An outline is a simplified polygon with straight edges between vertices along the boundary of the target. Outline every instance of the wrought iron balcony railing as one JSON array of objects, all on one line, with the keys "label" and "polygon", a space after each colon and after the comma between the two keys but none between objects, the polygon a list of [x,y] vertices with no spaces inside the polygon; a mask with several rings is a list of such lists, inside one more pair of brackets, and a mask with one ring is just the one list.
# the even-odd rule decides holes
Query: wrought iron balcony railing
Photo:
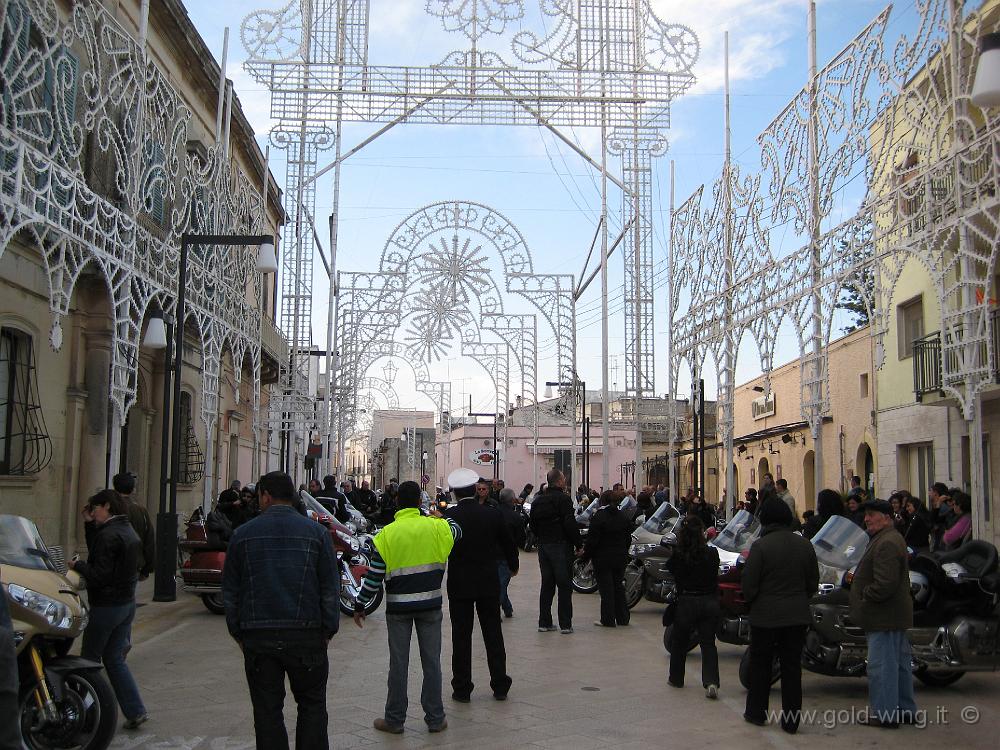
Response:
[{"label": "wrought iron balcony railing", "polygon": [[[921,402],[925,394],[938,393],[943,395],[943,388],[941,340],[941,332],[937,331],[913,341],[913,367],[915,400]],[[1000,309],[993,309],[989,315],[989,331],[995,356],[1000,360]],[[957,362],[952,361],[957,356],[953,348],[944,355],[949,357],[950,371],[958,371]],[[979,354],[980,361],[985,362],[987,358],[986,343],[982,342]],[[994,381],[1000,383],[1000,368],[995,367],[993,373]],[[962,335],[960,327],[956,332],[957,337]]]}]

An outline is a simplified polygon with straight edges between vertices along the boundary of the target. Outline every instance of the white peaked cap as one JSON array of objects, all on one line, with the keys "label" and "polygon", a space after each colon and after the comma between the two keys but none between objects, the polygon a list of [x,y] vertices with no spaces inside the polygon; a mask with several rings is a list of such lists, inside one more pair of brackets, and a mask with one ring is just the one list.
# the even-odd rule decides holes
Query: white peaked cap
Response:
[{"label": "white peaked cap", "polygon": [[451,472],[446,479],[450,490],[459,489],[472,486],[478,482],[480,476],[474,471],[467,468],[460,468]]}]

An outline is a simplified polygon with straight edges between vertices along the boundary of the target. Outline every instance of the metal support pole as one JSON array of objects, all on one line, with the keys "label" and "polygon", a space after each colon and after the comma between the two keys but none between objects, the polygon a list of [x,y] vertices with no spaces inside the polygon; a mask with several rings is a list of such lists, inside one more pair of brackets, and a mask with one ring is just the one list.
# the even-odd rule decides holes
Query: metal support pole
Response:
[{"label": "metal support pole", "polygon": [[[809,166],[811,266],[813,307],[812,315],[813,321],[812,343],[813,355],[813,381],[810,398],[813,403],[810,415],[811,431],[814,443],[814,487],[824,487],[822,424],[822,413],[824,386],[823,361],[823,314],[820,284],[822,277],[822,260],[820,238],[820,199],[818,137],[818,119],[816,1],[810,0],[808,27],[809,71]],[[804,500],[807,506],[814,502],[815,497]]]},{"label": "metal support pole", "polygon": [[733,469],[734,457],[733,436],[735,415],[734,411],[736,351],[736,336],[733,322],[732,293],[735,283],[733,236],[733,222],[731,135],[730,85],[729,70],[729,31],[724,34],[724,76],[725,160],[723,173],[724,235],[726,275],[725,315],[725,372],[722,387],[724,395],[724,413],[721,420],[717,410],[717,432],[722,431],[725,466],[725,484],[721,507],[723,516],[728,517],[730,504],[729,494],[734,491],[735,474]]},{"label": "metal support pole", "polygon": [[173,472],[170,465],[172,342],[175,326],[168,322],[166,329],[167,344],[164,351],[163,394],[161,420],[160,482],[159,503],[156,525],[156,564],[154,574],[154,601],[174,601],[176,597],[176,556],[169,557],[166,553],[170,547],[169,538],[176,539],[178,526],[176,516],[168,512],[168,485],[173,483]]},{"label": "metal support pole", "polygon": [[699,387],[699,381],[696,376],[692,382],[692,398],[691,402],[692,412],[692,446],[693,474],[691,478],[691,483],[695,488],[696,494],[701,494],[701,487],[699,486],[700,474],[699,467],[700,457],[698,449],[699,445],[699,402],[701,397]]},{"label": "metal support pole", "polygon": [[699,389],[699,422],[700,422],[698,451],[699,453],[699,465],[700,475],[699,480],[702,500],[707,503],[705,495],[707,489],[706,485],[705,446],[705,400],[704,379],[699,379],[698,387]]}]

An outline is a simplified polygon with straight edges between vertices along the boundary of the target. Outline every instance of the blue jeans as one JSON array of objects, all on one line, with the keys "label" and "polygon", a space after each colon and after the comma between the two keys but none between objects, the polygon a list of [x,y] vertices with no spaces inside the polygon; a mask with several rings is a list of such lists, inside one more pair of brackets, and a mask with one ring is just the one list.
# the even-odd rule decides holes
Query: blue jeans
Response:
[{"label": "blue jeans", "polygon": [[501,607],[505,615],[509,617],[513,612],[513,608],[512,603],[508,595],[508,588],[511,578],[511,573],[506,560],[499,560],[497,564],[500,584],[500,599]]},{"label": "blue jeans", "polygon": [[89,623],[84,633],[81,654],[83,658],[102,662],[119,704],[126,719],[134,719],[147,713],[135,681],[125,661],[125,657],[130,644],[131,627],[135,613],[135,601],[126,604],[113,606],[96,606],[91,608]]},{"label": "blue jeans", "polygon": [[412,630],[415,625],[423,675],[421,699],[425,722],[431,727],[438,727],[445,721],[445,715],[442,699],[442,676],[440,658],[442,635],[442,609],[436,609],[406,613],[386,613],[386,623],[390,659],[388,677],[388,691],[384,717],[387,723],[395,727],[401,727],[405,722],[408,704],[407,692],[409,655]]},{"label": "blue jeans", "polygon": [[866,634],[868,649],[868,678],[870,706],[873,717],[885,722],[900,721],[900,713],[912,715],[917,709],[914,698],[911,664],[911,647],[905,631],[901,630],[886,631],[871,631]]}]

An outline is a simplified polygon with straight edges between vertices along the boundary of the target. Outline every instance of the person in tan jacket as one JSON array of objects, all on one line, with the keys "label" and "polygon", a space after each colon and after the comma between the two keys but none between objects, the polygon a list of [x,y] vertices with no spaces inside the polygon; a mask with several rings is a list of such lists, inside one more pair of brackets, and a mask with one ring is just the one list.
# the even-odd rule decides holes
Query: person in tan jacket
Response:
[{"label": "person in tan jacket", "polygon": [[894,528],[891,504],[885,501],[875,500],[864,504],[865,526],[872,539],[855,571],[850,591],[850,618],[865,630],[868,648],[868,677],[870,710],[867,725],[895,729],[902,723],[914,723],[917,710],[914,698],[911,665],[911,648],[906,632],[913,624],[913,607],[910,593],[907,549],[903,536]]}]

